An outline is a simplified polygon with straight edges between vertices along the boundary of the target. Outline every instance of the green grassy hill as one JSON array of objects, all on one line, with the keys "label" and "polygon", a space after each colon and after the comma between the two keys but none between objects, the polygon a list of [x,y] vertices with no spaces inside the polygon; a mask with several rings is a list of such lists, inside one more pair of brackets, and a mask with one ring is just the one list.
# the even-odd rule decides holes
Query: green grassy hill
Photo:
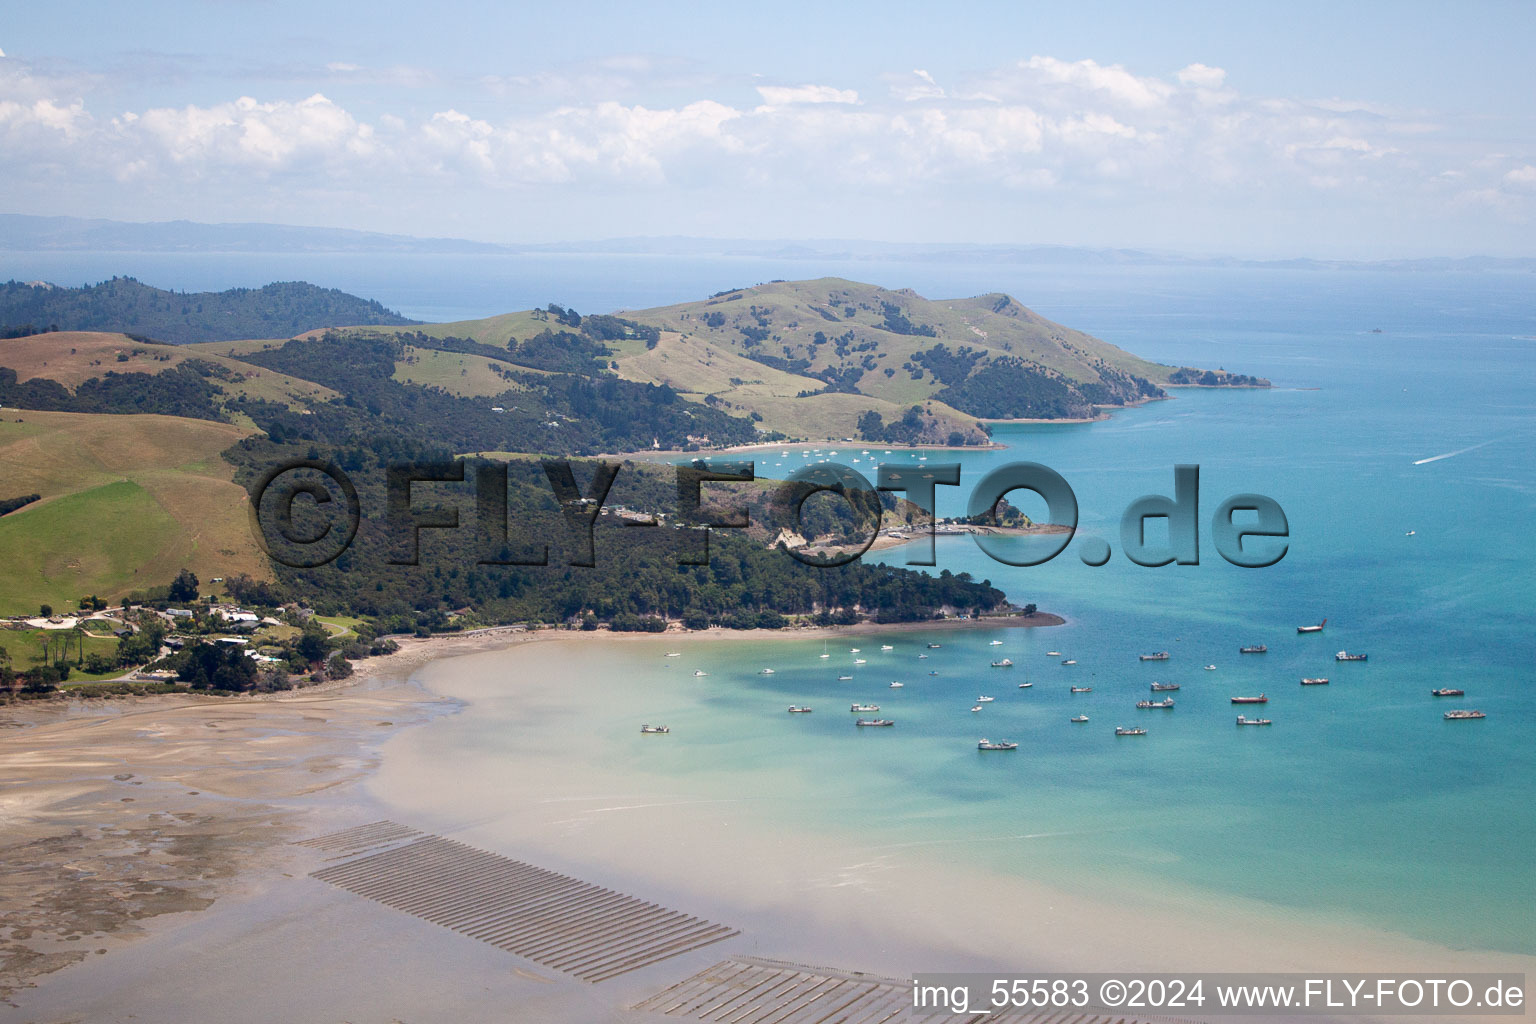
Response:
[{"label": "green grassy hill", "polygon": [[[1106,342],[1043,318],[1007,295],[993,294],[955,300],[928,300],[909,290],[892,290],[835,278],[775,283],[723,292],[704,300],[622,314],[623,320],[660,333],[606,338],[607,358],[617,374],[630,380],[667,385],[687,397],[738,415],[756,415],[763,428],[802,438],[856,437],[893,442],[979,442],[979,421],[1019,418],[1062,419],[1096,416],[1100,407],[1120,406],[1163,396],[1165,387],[1193,383],[1264,386],[1267,382],[1219,372],[1210,376],[1149,362]],[[584,329],[555,307],[409,330],[436,339],[468,339],[480,345],[507,350],[515,363],[519,346],[544,331],[579,333]]]},{"label": "green grassy hill", "polygon": [[0,615],[34,613],[45,601],[59,610],[73,608],[81,596],[93,593],[112,600],[132,590],[168,583],[181,568],[190,568],[203,579],[243,572],[265,579],[272,574],[252,535],[247,516],[245,491],[233,482],[233,469],[218,454],[253,431],[236,425],[176,417],[5,410],[0,417],[0,473],[6,497],[36,493],[42,498],[0,518]]}]

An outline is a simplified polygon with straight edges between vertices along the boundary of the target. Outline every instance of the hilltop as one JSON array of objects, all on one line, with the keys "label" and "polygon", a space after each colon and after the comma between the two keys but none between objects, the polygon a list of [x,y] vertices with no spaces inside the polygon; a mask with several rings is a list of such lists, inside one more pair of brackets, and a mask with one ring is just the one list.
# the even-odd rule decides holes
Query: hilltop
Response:
[{"label": "hilltop", "polygon": [[834,278],[731,289],[699,301],[593,318],[556,306],[484,319],[423,326],[410,332],[420,347],[435,344],[526,364],[529,344],[539,339],[609,361],[609,369],[627,380],[668,386],[685,397],[760,423],[760,429],[803,438],[854,437],[892,443],[977,444],[985,441],[984,420],[1092,418],[1103,407],[1120,407],[1163,396],[1168,386],[1267,386],[1267,381],[1230,373],[1155,364],[1096,338],[1046,319],[1007,295],[996,293],[962,299],[929,300],[908,289],[896,290]]},{"label": "hilltop", "polygon": [[286,338],[314,328],[337,325],[407,325],[416,323],[371,300],[301,282],[278,282],[259,288],[236,288],[221,292],[169,292],[126,277],[77,288],[11,281],[0,286],[0,338],[49,331],[114,331],[170,343],[258,338]]}]

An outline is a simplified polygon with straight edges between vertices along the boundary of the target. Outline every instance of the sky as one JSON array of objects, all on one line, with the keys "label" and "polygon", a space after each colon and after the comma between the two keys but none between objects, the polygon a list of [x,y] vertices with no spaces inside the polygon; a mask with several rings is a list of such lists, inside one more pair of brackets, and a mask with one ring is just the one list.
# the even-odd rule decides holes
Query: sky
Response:
[{"label": "sky", "polygon": [[520,243],[668,235],[768,239],[854,238],[906,242],[1057,244],[1264,257],[1536,256],[1536,60],[1536,3],[940,4],[334,3],[243,0],[114,4],[8,4],[0,21],[0,212],[152,220],[257,221]]}]

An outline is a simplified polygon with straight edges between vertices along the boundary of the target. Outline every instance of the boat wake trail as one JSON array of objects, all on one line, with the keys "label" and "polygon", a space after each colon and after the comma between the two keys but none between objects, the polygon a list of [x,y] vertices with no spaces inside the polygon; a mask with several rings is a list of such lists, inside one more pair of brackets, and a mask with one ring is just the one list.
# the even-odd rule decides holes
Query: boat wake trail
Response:
[{"label": "boat wake trail", "polygon": [[1413,465],[1421,465],[1455,457],[1478,449],[1494,443],[1493,441],[1487,441],[1460,450],[1416,460]]}]

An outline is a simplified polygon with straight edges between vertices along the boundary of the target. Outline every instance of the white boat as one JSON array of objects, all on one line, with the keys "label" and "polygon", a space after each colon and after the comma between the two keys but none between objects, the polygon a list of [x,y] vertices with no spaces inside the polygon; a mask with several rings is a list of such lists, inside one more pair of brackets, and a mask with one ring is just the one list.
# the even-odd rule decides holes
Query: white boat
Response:
[{"label": "white boat", "polygon": [[937,649],[941,647],[941,644],[937,643],[930,643],[926,646],[930,649]]},{"label": "white boat", "polygon": [[861,653],[861,648],[850,648],[849,653],[854,654]]},{"label": "white boat", "polygon": [[1209,664],[1204,666],[1204,670],[1208,671],[1212,671],[1216,670],[1216,664]]},{"label": "white boat", "polygon": [[1236,724],[1239,726],[1249,725],[1258,726],[1265,726],[1272,725],[1272,720],[1264,718],[1253,719],[1249,719],[1242,715],[1236,716]]},{"label": "white boat", "polygon": [[786,709],[790,713],[810,713],[814,710],[808,706],[791,705]]},{"label": "white boat", "polygon": [[647,724],[643,724],[640,731],[643,734],[666,734],[670,732],[669,727],[662,725],[654,726]]},{"label": "white boat", "polygon": [[996,699],[991,696],[982,695],[977,698],[977,703],[985,703],[992,702]]},{"label": "white boat", "polygon": [[919,654],[918,656],[919,660],[923,660],[929,657],[927,654]]},{"label": "white boat", "polygon": [[696,677],[704,677],[708,675],[708,673],[702,670],[695,670],[693,674]]},{"label": "white boat", "polygon": [[775,670],[771,668],[765,668],[760,671],[759,675],[771,675],[775,674]]},{"label": "white boat", "polygon": [[989,642],[989,646],[1001,646],[1004,642],[1000,640],[993,640]]},{"label": "white boat", "polygon": [[857,658],[853,660],[855,665],[861,665],[867,663],[867,659]]},{"label": "white boat", "polygon": [[974,706],[970,709],[973,713],[982,711],[982,706],[979,704]]},{"label": "white boat", "polygon": [[861,704],[855,703],[850,706],[850,712],[855,713],[874,713],[880,711],[880,706],[873,704]]},{"label": "white boat", "polygon": [[978,742],[977,749],[983,751],[996,751],[1016,750],[1018,746],[1017,742],[1004,741],[992,742],[984,738]]},{"label": "white boat", "polygon": [[668,658],[675,658],[681,656],[681,652],[667,652],[664,656]]},{"label": "white boat", "polygon": [[1074,686],[1070,688],[1071,693],[1083,693],[1092,692],[1092,687],[1084,687]]},{"label": "white boat", "polygon": [[889,727],[895,724],[893,720],[879,719],[865,719],[861,718],[856,720],[856,726],[861,727]]},{"label": "white boat", "polygon": [[1057,651],[1048,651],[1045,656],[1056,657],[1061,657],[1061,652]]},{"label": "white boat", "polygon": [[1136,707],[1140,709],[1172,709],[1175,705],[1174,699],[1170,697],[1160,701],[1143,700],[1136,703]]},{"label": "white boat", "polygon": [[898,681],[892,681],[889,685],[890,688],[901,688],[905,685]]},{"label": "white boat", "polygon": [[889,651],[894,649],[892,645],[882,645],[880,649],[883,651]]},{"label": "white boat", "polygon": [[1068,666],[1077,664],[1077,661],[1074,659],[1066,659],[1061,662],[1062,665],[1066,665]]},{"label": "white boat", "polygon": [[1147,730],[1140,728],[1134,728],[1128,729],[1118,726],[1115,730],[1115,736],[1124,736],[1147,735]]},{"label": "white boat", "polygon": [[1014,663],[1011,659],[1005,658],[999,661],[995,661],[991,662],[991,667],[1000,668],[1013,667]]},{"label": "white boat", "polygon": [[1073,723],[1078,724],[1087,723],[1089,719],[1088,715],[1078,715],[1073,717],[1069,720]]},{"label": "white boat", "polygon": [[819,657],[822,659],[827,659],[831,656],[827,650],[827,643],[824,639],[824,646],[823,653]]},{"label": "white boat", "polygon": [[838,677],[838,681],[850,681],[854,678],[852,675],[842,675]]},{"label": "white boat", "polygon": [[1031,682],[1025,682],[1018,684],[1018,688],[1031,688],[1034,684]]}]

